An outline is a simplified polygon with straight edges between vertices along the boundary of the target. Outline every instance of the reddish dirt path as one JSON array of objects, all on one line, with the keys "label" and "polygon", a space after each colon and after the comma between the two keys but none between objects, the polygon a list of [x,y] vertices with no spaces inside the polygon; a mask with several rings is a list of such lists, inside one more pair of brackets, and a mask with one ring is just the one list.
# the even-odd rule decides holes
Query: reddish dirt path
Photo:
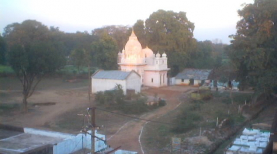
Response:
[{"label": "reddish dirt path", "polygon": [[[149,96],[153,96],[156,92],[157,93],[159,98],[160,97],[166,99],[167,105],[154,111],[150,113],[146,113],[139,118],[154,120],[159,117],[166,114],[171,111],[175,109],[180,103],[179,99],[181,95],[185,95],[191,91],[188,89],[194,89],[190,87],[169,86],[171,87],[155,88],[153,88],[142,91]],[[139,136],[141,132],[141,130],[146,123],[146,121],[144,121],[132,120],[125,124],[125,126],[118,132],[111,137],[112,136],[107,136],[107,138],[111,138],[108,142],[112,147],[116,147],[121,146],[123,150],[124,149],[127,150],[136,151],[139,153],[143,153],[140,146],[139,140]]]}]

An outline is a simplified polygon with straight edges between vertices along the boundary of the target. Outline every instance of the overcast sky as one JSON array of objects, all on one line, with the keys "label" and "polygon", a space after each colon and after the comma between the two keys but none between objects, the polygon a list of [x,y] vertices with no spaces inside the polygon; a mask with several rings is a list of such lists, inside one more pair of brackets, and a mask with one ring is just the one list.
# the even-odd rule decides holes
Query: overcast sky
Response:
[{"label": "overcast sky", "polygon": [[187,13],[188,19],[195,24],[194,36],[198,41],[220,39],[224,43],[229,43],[229,39],[228,36],[236,32],[236,24],[239,18],[236,11],[242,8],[241,4],[246,3],[253,3],[253,0],[0,0],[0,33],[2,33],[5,27],[9,24],[16,22],[20,23],[27,19],[33,19],[39,21],[48,26],[53,26],[58,27],[62,31],[68,32],[85,31],[91,32],[91,30],[107,25],[126,25],[133,26],[138,19],[145,20],[154,12],[160,9],[178,12],[182,11]]}]

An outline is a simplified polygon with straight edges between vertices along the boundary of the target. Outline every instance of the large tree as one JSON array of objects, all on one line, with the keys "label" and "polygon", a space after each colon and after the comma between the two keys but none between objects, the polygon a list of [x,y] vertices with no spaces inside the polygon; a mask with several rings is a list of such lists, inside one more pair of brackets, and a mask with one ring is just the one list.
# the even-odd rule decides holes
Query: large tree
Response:
[{"label": "large tree", "polygon": [[[171,75],[174,76],[185,67],[189,64],[188,61],[190,61],[190,56],[191,52],[195,51],[196,47],[196,40],[197,39],[193,38],[194,24],[188,20],[185,12],[180,12],[178,13],[171,11],[158,10],[150,15],[149,18],[144,21],[138,20],[133,27],[136,34],[141,42],[143,47],[148,46],[155,52],[159,52],[161,53],[166,52],[169,58],[168,64],[171,69]],[[171,59],[175,57],[177,59]]]},{"label": "large tree", "polygon": [[241,89],[248,85],[253,86],[257,93],[263,93],[270,94],[276,85],[277,87],[277,82],[276,78],[277,74],[277,0],[255,0],[253,4],[249,4],[245,5],[243,9],[238,11],[238,13],[241,19],[237,24],[237,33],[231,36],[233,39],[230,46],[228,48],[228,52],[232,63],[236,69],[237,73],[237,79],[240,83]]},{"label": "large tree", "polygon": [[180,12],[178,13],[171,11],[158,10],[150,15],[148,19],[147,18],[144,24],[142,20],[138,20],[134,27],[134,29],[138,36],[146,35],[147,40],[146,45],[150,46],[154,51],[179,52],[186,52],[194,50],[197,41],[193,38],[194,24],[188,20],[185,12]]},{"label": "large tree", "polygon": [[65,57],[63,53],[63,46],[58,40],[53,32],[48,29],[48,27],[37,21],[33,20],[27,20],[20,23],[14,23],[9,25],[5,28],[4,35],[8,45],[8,59],[9,63],[15,72],[23,87],[23,98],[24,110],[27,111],[27,100],[34,92],[36,87],[44,76],[47,74],[53,73],[55,70],[63,66],[65,61]]},{"label": "large tree", "polygon": [[80,71],[80,67],[82,66],[86,66],[88,64],[85,62],[88,62],[84,59],[86,59],[86,54],[84,49],[79,48],[74,50],[71,52],[70,58],[73,63],[77,68],[78,72]]},{"label": "large tree", "polygon": [[96,66],[102,69],[117,69],[117,52],[118,54],[117,48],[118,50],[117,45],[115,39],[112,37],[107,33],[103,33],[99,36],[99,40],[92,43],[91,46],[91,51],[94,51],[92,52],[93,62],[94,66]]}]

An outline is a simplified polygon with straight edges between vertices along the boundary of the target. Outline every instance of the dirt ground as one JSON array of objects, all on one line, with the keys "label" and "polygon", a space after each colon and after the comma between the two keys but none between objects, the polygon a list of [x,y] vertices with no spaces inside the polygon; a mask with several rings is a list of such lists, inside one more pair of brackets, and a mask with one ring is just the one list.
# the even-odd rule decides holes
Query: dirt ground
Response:
[{"label": "dirt ground", "polygon": [[[29,106],[29,113],[23,113],[19,110],[15,110],[11,113],[9,113],[0,117],[0,122],[6,124],[25,127],[39,128],[44,129],[49,129],[46,125],[54,122],[64,114],[80,108],[84,109],[90,106],[88,102],[88,86],[86,86],[88,82],[83,80],[79,80],[73,83],[66,82],[61,79],[48,79],[41,82],[36,92],[27,100],[31,104],[37,104],[35,105]],[[103,121],[104,119],[111,130],[106,132],[108,143],[112,147],[116,147],[121,146],[122,149],[136,151],[143,154],[139,138],[143,128],[147,121],[142,121],[130,119],[126,120],[127,119],[122,120],[117,117],[118,121],[116,121],[114,117],[103,117]],[[170,87],[156,88],[143,88],[142,92],[147,95],[153,97],[155,93],[161,98],[166,99],[167,105],[151,112],[141,115],[140,118],[153,120],[175,109],[180,104],[179,97],[184,96],[191,91],[195,87],[168,86]],[[9,79],[1,78],[0,93],[0,103],[16,103],[20,104],[22,100],[21,89],[20,83],[15,79]],[[119,124],[113,126],[109,125],[110,122]]]},{"label": "dirt ground", "polygon": [[[28,100],[28,104],[36,104],[38,105],[29,106],[29,113],[24,113],[19,110],[16,110],[0,117],[1,123],[13,125],[18,126],[38,128],[43,128],[45,124],[50,121],[54,120],[60,115],[75,108],[80,107],[84,107],[89,105],[88,100],[88,94],[87,90],[88,88],[83,80],[81,80],[75,83],[70,83],[63,81],[60,79],[47,79],[40,83],[38,89]],[[15,79],[6,79],[11,83],[6,83],[2,82],[0,92],[0,103],[14,104],[18,103],[21,104],[22,100],[21,90],[21,86],[19,82]],[[48,104],[54,104],[52,105],[46,105]],[[2,81],[5,79],[1,79]]]},{"label": "dirt ground", "polygon": [[[0,116],[0,123],[17,126],[28,127],[52,130],[73,133],[79,133],[78,129],[71,131],[67,130],[66,127],[63,129],[56,129],[51,125],[55,125],[61,119],[69,120],[68,113],[76,115],[81,111],[83,111],[92,105],[88,100],[88,81],[84,80],[77,80],[71,83],[58,78],[54,79],[46,79],[41,82],[33,96],[28,99],[29,104],[30,104],[28,113],[22,113],[19,109],[13,110],[9,113]],[[127,150],[136,151],[141,154],[144,153],[144,146],[140,139],[144,131],[144,127],[150,122],[143,120],[138,120],[130,118],[122,117],[98,111],[96,113],[97,119],[96,123],[100,126],[104,125],[106,128],[101,128],[100,133],[105,134],[109,145],[114,148],[121,146],[122,149]],[[196,89],[195,87],[173,86],[167,86],[169,87],[155,88],[144,87],[141,92],[152,98],[156,93],[158,98],[159,97],[166,100],[167,105],[159,108],[151,112],[146,113],[138,117],[144,119],[157,121],[161,120],[159,118],[177,109],[181,103],[185,103],[189,93]],[[17,79],[4,78],[0,78],[0,104],[21,104],[22,99],[21,86]],[[256,123],[270,121],[273,119],[265,119],[263,118],[253,122]],[[271,116],[267,114],[273,114],[274,110],[272,108],[272,112],[265,112],[267,118]],[[71,121],[68,121],[69,125],[67,128],[70,128]]]}]

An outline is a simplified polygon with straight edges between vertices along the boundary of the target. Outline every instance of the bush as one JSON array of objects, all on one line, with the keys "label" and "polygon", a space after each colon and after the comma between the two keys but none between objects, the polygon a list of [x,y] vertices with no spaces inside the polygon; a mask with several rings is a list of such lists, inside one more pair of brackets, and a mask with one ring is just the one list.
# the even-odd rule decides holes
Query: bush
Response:
[{"label": "bush", "polygon": [[198,111],[196,110],[200,111],[201,109],[201,105],[198,103],[191,105],[187,108],[191,111]]},{"label": "bush", "polygon": [[131,102],[129,104],[129,101],[127,105],[127,103],[120,106],[118,107],[120,107],[119,110],[120,110],[124,113],[129,114],[140,114],[148,111],[148,106],[146,105],[144,100],[143,99],[139,99],[139,100]]},{"label": "bush", "polygon": [[192,93],[191,94],[191,98],[194,100],[210,100],[213,96],[211,92],[211,90],[205,90],[201,89],[203,90],[196,91]]},{"label": "bush", "polygon": [[115,90],[110,90],[103,92],[97,92],[95,96],[95,98],[96,102],[107,107],[121,111],[126,114],[140,114],[147,111],[152,108],[150,107],[149,107],[145,104],[147,99],[146,97],[140,94],[135,94],[134,97],[136,99],[132,100],[126,100],[126,96],[123,93],[122,86],[120,85],[116,85],[114,89]]},{"label": "bush", "polygon": [[199,114],[189,111],[188,110],[190,109],[186,110],[175,120],[175,123],[177,123],[177,125],[175,125],[172,129],[173,132],[178,133],[184,133],[190,130],[191,129],[192,129],[196,126],[196,122],[201,120],[202,118]]},{"label": "bush", "polygon": [[162,99],[161,100],[160,99],[158,103],[160,107],[163,106],[167,105],[166,104],[166,101]]}]

